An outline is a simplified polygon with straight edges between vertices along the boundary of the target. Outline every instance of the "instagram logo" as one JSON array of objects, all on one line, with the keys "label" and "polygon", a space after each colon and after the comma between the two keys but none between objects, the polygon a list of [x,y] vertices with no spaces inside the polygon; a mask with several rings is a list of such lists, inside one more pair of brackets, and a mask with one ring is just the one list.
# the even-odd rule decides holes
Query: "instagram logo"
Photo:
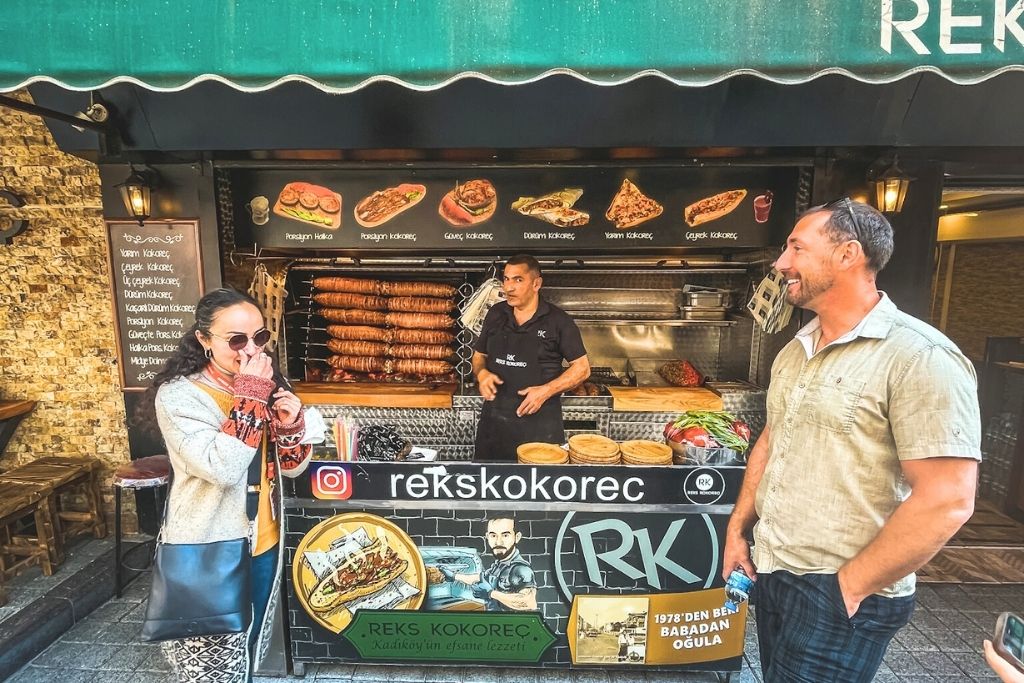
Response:
[{"label": "instagram logo", "polygon": [[350,498],[352,491],[351,474],[347,467],[331,464],[322,464],[317,466],[313,473],[311,480],[313,496],[318,499],[333,500],[345,500]]}]

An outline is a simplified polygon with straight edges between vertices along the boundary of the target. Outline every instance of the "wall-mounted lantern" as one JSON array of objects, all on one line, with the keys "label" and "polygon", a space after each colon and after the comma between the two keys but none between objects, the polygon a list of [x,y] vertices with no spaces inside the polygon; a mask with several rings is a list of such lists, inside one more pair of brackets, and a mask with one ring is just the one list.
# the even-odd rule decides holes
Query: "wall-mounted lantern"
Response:
[{"label": "wall-mounted lantern", "polygon": [[117,185],[129,216],[137,220],[140,226],[151,216],[151,194],[156,178],[154,172],[148,170],[136,171],[132,165],[131,173],[122,183]]},{"label": "wall-mounted lantern", "polygon": [[872,180],[875,187],[877,208],[884,213],[899,213],[902,209],[910,183],[915,179],[900,169],[898,165],[898,158],[894,156],[892,163]]}]

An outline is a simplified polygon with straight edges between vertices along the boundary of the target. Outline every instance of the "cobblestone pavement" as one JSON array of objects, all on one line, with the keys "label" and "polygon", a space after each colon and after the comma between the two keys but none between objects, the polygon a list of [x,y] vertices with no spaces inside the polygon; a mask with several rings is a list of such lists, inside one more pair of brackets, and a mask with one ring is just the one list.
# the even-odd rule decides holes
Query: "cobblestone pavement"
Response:
[{"label": "cobblestone pavement", "polygon": [[[997,613],[1006,610],[1024,611],[1024,586],[962,585],[933,585],[919,585],[918,606],[910,625],[897,634],[875,681],[915,683],[925,681],[998,681],[988,668],[981,653],[981,641],[991,632]],[[137,641],[149,584],[146,576],[130,584],[121,599],[112,599],[85,618],[9,680],[18,683],[80,683],[161,683],[172,680],[157,646]],[[717,681],[715,674],[690,674],[637,671],[620,672],[595,669],[568,672],[564,671],[503,668],[338,665],[307,667],[306,681],[410,682],[415,683],[652,683]],[[752,622],[747,634],[746,659],[743,670],[731,680],[761,683],[756,641],[756,627]],[[292,679],[259,677],[256,682],[271,683]]]}]

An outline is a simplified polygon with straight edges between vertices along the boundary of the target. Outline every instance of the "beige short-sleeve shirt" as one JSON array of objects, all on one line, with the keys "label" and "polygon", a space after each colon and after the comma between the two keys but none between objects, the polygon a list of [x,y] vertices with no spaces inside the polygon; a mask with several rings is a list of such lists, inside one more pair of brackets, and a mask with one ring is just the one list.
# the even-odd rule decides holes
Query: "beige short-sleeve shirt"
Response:
[{"label": "beige short-sleeve shirt", "polygon": [[[976,376],[972,364],[947,337],[934,328],[902,312],[882,293],[880,301],[851,332],[814,353],[821,326],[817,318],[802,329],[775,359],[768,394],[769,451],[765,470],[755,495],[754,562],[759,572],[834,573],[870,543],[910,490],[902,474],[901,461],[937,457],[962,457],[980,460],[981,431]],[[913,573],[879,593],[891,597],[913,594],[916,585]]]}]

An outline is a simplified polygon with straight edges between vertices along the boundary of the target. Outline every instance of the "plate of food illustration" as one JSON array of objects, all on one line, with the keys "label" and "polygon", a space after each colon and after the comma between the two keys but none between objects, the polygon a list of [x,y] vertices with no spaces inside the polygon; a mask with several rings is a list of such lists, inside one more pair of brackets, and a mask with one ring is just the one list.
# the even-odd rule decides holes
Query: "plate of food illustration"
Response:
[{"label": "plate of food illustration", "polygon": [[418,609],[424,601],[427,583],[426,569],[416,546],[405,532],[388,520],[365,513],[346,513],[324,520],[307,533],[297,547],[292,569],[296,596],[307,613],[321,625],[338,634],[347,626],[358,609]]},{"label": "plate of food illustration", "polygon": [[341,227],[342,220],[341,216],[342,202],[341,195],[325,187],[304,182],[289,182],[280,192],[274,206],[273,213],[311,226],[335,230]]}]

